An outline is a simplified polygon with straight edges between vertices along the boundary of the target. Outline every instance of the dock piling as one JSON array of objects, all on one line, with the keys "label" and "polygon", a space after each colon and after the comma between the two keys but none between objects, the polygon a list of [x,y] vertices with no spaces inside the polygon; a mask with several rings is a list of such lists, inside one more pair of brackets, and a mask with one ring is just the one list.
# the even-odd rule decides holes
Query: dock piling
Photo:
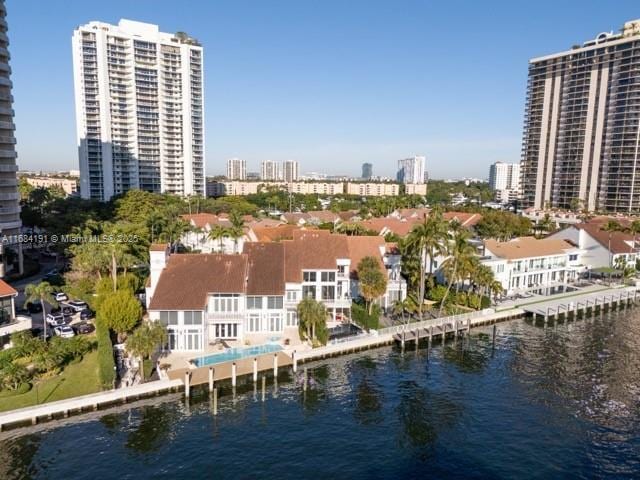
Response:
[{"label": "dock piling", "polygon": [[266,391],[266,376],[264,375],[262,375],[262,394],[261,399],[263,403],[265,401]]},{"label": "dock piling", "polygon": [[232,386],[235,387],[236,385],[236,369],[237,367],[235,362],[233,363],[232,364],[232,376],[231,378],[232,382]]},{"label": "dock piling", "polygon": [[253,363],[253,381],[255,384],[258,380],[258,371],[257,358],[254,358]]},{"label": "dock piling", "polygon": [[217,415],[217,405],[218,395],[218,391],[217,387],[214,387],[213,392],[213,414],[216,415]]},{"label": "dock piling", "polygon": [[273,359],[273,370],[274,378],[277,378],[278,374],[278,357],[277,353],[275,353]]},{"label": "dock piling", "polygon": [[293,373],[296,373],[297,371],[297,359],[296,352],[297,351],[293,350],[292,355],[292,365]]},{"label": "dock piling", "polygon": [[209,377],[209,392],[211,392],[213,391],[214,383],[214,369],[213,367],[209,367],[209,373],[208,371]]},{"label": "dock piling", "polygon": [[190,394],[190,372],[185,372],[185,378],[184,382],[185,388],[185,397],[188,398],[189,398]]}]

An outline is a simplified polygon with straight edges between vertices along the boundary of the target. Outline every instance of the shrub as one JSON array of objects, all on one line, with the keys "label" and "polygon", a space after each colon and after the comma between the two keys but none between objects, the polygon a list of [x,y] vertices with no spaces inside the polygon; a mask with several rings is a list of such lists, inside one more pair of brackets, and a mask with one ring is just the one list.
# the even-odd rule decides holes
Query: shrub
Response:
[{"label": "shrub", "polygon": [[98,357],[98,369],[99,379],[103,389],[109,389],[113,388],[115,377],[115,365],[113,351],[113,347],[110,336],[109,329],[100,322],[96,322],[96,329]]},{"label": "shrub", "polygon": [[[436,286],[430,289],[428,295],[429,299],[439,303],[442,301],[446,294],[447,288],[443,285],[436,285]],[[448,301],[451,300],[449,296]]]},{"label": "shrub", "polygon": [[486,296],[482,296],[481,299],[481,309],[489,308],[491,305],[491,301],[490,297]]},{"label": "shrub", "polygon": [[25,331],[15,332],[11,335],[11,340],[15,354],[15,358],[20,357],[31,357],[38,352],[41,352],[46,349],[46,342],[42,339],[33,336],[30,330],[23,330]]},{"label": "shrub", "polygon": [[357,303],[353,303],[351,310],[352,319],[361,327],[367,330],[373,329],[377,329],[379,326],[379,319],[381,311],[379,306],[375,303],[372,307],[372,312],[370,316],[366,309],[363,305]]}]

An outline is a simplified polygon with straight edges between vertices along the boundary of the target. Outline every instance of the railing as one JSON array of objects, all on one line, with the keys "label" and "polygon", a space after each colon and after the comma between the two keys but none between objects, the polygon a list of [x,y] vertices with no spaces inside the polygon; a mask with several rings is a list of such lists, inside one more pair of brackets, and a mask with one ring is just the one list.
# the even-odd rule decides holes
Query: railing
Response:
[{"label": "railing", "polygon": [[405,324],[382,328],[378,330],[378,335],[394,334],[419,329],[442,325],[476,318],[495,313],[495,309],[485,309],[480,311],[476,311],[464,314],[429,319]]}]

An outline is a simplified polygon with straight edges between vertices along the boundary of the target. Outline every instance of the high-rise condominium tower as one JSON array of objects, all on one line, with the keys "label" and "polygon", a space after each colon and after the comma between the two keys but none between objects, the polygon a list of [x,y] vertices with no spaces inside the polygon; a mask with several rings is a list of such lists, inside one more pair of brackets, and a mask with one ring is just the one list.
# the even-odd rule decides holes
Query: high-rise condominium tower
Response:
[{"label": "high-rise condominium tower", "polygon": [[640,20],[626,22],[620,33],[601,33],[594,39],[567,51],[530,60],[521,170],[523,197],[523,205],[536,207],[583,208],[616,212],[636,212],[640,210]]},{"label": "high-rise condominium tower", "polygon": [[510,164],[502,162],[496,162],[490,166],[489,177],[489,185],[492,191],[494,191],[497,200],[505,202],[517,199],[519,195],[520,187],[520,164]]},{"label": "high-rise condominium tower", "polygon": [[299,180],[299,163],[294,160],[287,160],[283,162],[282,169],[282,174],[284,182],[293,182]]},{"label": "high-rise condominium tower", "polygon": [[227,173],[226,177],[231,180],[245,180],[247,176],[246,165],[246,160],[241,159],[237,158],[227,159]]},{"label": "high-rise condominium tower", "polygon": [[21,221],[20,217],[19,196],[17,185],[17,171],[13,116],[12,101],[10,72],[8,46],[6,15],[6,9],[4,0],[0,0],[0,234],[7,239],[0,243],[0,253],[2,257],[0,264],[0,277],[4,276],[6,256],[5,247],[9,246],[15,250],[18,255],[20,272],[22,269],[22,252],[21,245],[16,237],[20,233]]},{"label": "high-rise condominium tower", "polygon": [[370,179],[373,175],[373,165],[370,163],[363,163],[362,166],[362,179]]},{"label": "high-rise condominium tower", "polygon": [[171,34],[159,32],[158,26],[121,19],[117,26],[99,22],[91,22],[75,30],[72,38],[78,142],[81,178],[80,189],[82,197],[107,200],[130,189],[172,193],[180,195],[205,195],[203,84],[203,50],[199,43],[182,32]]},{"label": "high-rise condominium tower", "polygon": [[266,160],[261,163],[261,171],[260,178],[263,180],[276,181],[281,179],[281,171],[279,163],[271,160]]},{"label": "high-rise condominium tower", "polygon": [[402,183],[409,184],[420,184],[425,183],[425,164],[426,160],[425,156],[415,156],[409,158],[398,160],[398,165],[397,180]]}]

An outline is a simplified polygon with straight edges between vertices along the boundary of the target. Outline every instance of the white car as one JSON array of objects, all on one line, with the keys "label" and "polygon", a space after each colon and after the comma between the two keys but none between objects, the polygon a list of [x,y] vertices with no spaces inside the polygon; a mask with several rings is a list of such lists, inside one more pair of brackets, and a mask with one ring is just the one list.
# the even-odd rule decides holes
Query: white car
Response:
[{"label": "white car", "polygon": [[64,325],[64,317],[62,313],[58,312],[56,313],[48,313],[46,316],[46,321],[49,325],[56,326]]},{"label": "white car", "polygon": [[55,299],[58,302],[68,301],[68,296],[63,292],[56,292],[54,293]]},{"label": "white car", "polygon": [[54,328],[54,333],[62,338],[70,338],[75,336],[75,332],[74,331],[71,327],[67,326],[59,326]]},{"label": "white car", "polygon": [[80,312],[88,308],[88,305],[83,301],[70,301],[66,304],[70,307],[76,312]]}]

